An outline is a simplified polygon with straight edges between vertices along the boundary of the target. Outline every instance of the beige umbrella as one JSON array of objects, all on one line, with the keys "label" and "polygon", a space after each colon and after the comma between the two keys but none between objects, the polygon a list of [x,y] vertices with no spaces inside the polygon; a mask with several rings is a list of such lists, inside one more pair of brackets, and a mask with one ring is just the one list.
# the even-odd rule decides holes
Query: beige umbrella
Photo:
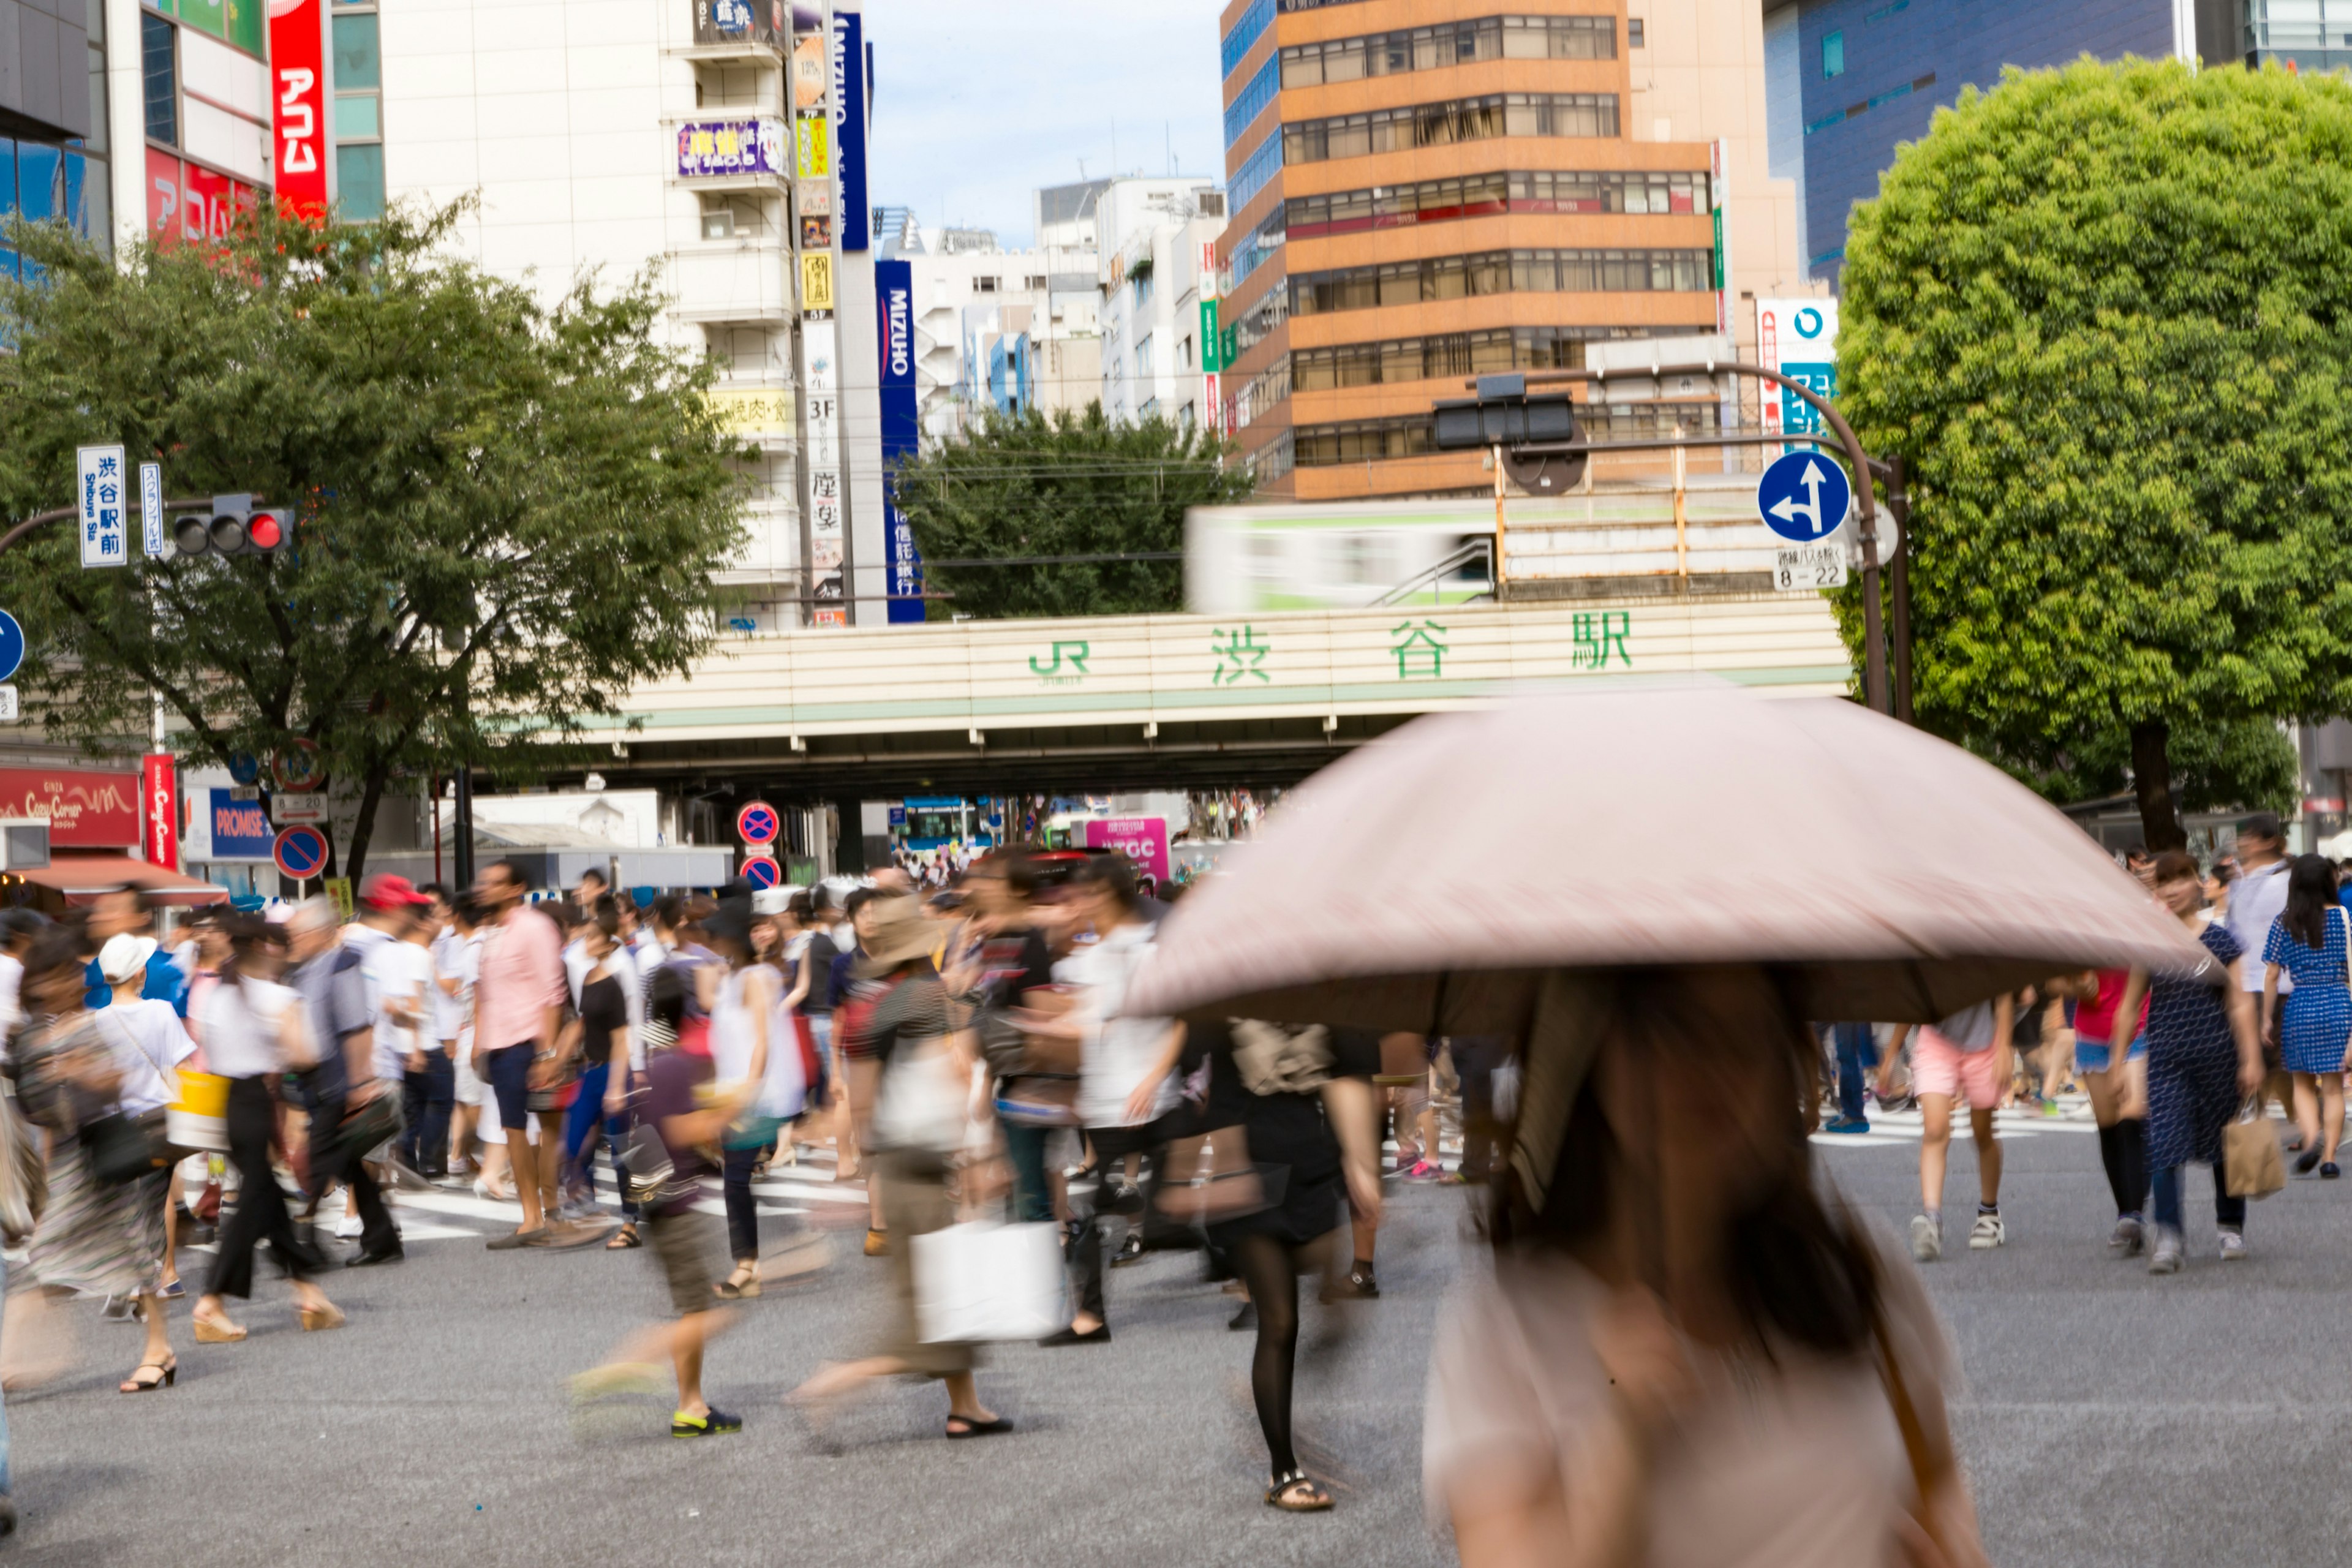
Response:
[{"label": "beige umbrella", "polygon": [[1633,967],[1763,963],[1783,966],[1798,1006],[1816,1020],[1929,1021],[2063,970],[2131,966],[2183,975],[2209,969],[2210,956],[2077,827],[2030,791],[1961,749],[1844,700],[1767,698],[1725,685],[1628,683],[1528,695],[1480,711],[1427,717],[1345,758],[1287,796],[1259,838],[1176,908],[1126,1004],[1131,1013],[1233,1016],[1454,1034],[1527,1035],[1547,994],[1565,1006],[1580,973]]}]

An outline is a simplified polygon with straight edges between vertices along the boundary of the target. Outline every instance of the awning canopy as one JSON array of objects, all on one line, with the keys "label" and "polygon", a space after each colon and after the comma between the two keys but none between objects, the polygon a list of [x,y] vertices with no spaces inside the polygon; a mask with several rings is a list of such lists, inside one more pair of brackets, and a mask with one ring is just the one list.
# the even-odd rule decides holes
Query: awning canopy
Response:
[{"label": "awning canopy", "polygon": [[11,874],[63,895],[68,904],[86,904],[105,893],[131,887],[146,894],[152,902],[177,906],[195,906],[224,902],[230,897],[226,889],[173,872],[125,855],[104,853],[53,853],[48,867],[19,870]]}]

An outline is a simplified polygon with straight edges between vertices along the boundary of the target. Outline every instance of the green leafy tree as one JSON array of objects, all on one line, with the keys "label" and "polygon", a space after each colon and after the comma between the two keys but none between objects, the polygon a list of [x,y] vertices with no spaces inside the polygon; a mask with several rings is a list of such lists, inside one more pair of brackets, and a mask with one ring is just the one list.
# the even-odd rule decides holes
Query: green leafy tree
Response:
[{"label": "green leafy tree", "polygon": [[[1093,402],[1082,412],[990,414],[968,437],[929,447],[897,468],[896,496],[926,563],[927,587],[954,595],[944,603],[956,613],[985,618],[1157,612],[1181,608],[1182,574],[1181,560],[1102,559],[1181,552],[1187,508],[1236,502],[1250,488],[1247,474],[1223,467],[1217,440],[1156,418],[1116,424]],[[961,561],[1006,562],[982,565],[935,564]],[[1035,558],[1097,557],[1040,563]]]},{"label": "green leafy tree", "polygon": [[[2061,71],[2011,72],[1989,94],[1968,90],[1882,177],[1880,196],[1855,208],[1844,275],[1841,400],[1869,450],[1911,460],[1916,712],[1925,725],[2046,778],[2094,759],[2093,773],[2129,770],[2151,847],[2184,842],[2169,797],[2176,742],[2216,764],[2207,782],[2277,795],[2280,753],[2257,732],[2266,721],[2352,711],[2352,85],[2334,77],[2088,59]],[[1858,589],[1840,605],[1849,641],[1859,647]]]},{"label": "green leafy tree", "polygon": [[136,746],[150,726],[150,689],[160,692],[186,752],[210,763],[309,739],[360,808],[341,874],[362,871],[376,809],[396,777],[463,765],[515,768],[614,708],[632,682],[682,670],[715,631],[711,575],[740,541],[738,454],[702,397],[711,371],[655,336],[661,293],[650,275],[601,295],[587,279],[551,304],[451,255],[456,208],[320,229],[260,214],[226,242],[100,257],[57,225],[16,226],[9,237],[38,273],[0,293],[0,493],[9,520],[65,504],[74,492],[77,444],[123,444],[131,465],[159,460],[168,498],[248,491],[299,510],[291,551],[277,557],[138,557],[122,568],[81,570],[71,524],[37,529],[0,559],[0,599],[26,623],[28,700],[51,735],[100,753]]}]

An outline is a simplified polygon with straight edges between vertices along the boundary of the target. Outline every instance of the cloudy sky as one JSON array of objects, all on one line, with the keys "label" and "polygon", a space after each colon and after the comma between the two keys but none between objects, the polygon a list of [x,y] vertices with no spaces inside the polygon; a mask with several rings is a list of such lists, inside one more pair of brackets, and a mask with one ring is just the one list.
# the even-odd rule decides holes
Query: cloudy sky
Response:
[{"label": "cloudy sky", "polygon": [[1217,20],[1221,0],[869,0],[864,15],[876,61],[870,200],[914,207],[919,222],[993,228],[1009,247],[1031,242],[1033,189],[1081,179],[1113,172],[1163,174],[1171,167],[1223,180]]}]

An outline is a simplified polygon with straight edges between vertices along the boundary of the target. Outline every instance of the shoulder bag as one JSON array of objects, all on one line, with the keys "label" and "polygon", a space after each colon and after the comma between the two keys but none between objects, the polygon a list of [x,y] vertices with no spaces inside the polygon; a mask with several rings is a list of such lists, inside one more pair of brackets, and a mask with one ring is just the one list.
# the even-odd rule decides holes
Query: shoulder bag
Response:
[{"label": "shoulder bag", "polygon": [[[161,1108],[132,1115],[121,1110],[119,1101],[115,1109],[84,1125],[80,1132],[84,1150],[95,1179],[108,1184],[119,1184],[168,1169],[187,1152],[174,1148],[169,1138],[167,1110]],[[176,1076],[170,1068],[155,1061],[132,1037],[133,1048],[155,1068],[172,1096],[176,1099]],[[110,1024],[128,1038],[131,1032],[101,1010],[93,1015],[101,1028]]]}]

